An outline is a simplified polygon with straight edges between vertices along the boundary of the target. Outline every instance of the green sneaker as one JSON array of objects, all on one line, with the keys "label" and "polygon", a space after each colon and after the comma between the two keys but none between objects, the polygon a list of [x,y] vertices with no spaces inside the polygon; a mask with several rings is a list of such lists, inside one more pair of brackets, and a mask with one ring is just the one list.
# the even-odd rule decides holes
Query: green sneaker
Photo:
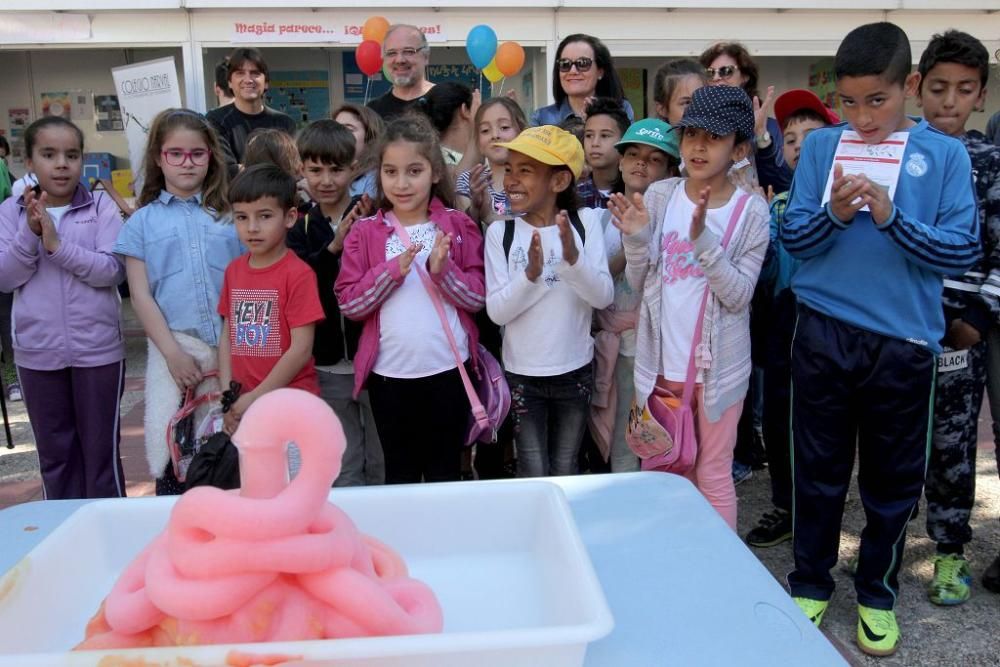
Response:
[{"label": "green sneaker", "polygon": [[829,605],[829,600],[819,600],[802,597],[793,597],[794,602],[798,605],[805,615],[816,627],[820,626],[824,615]]},{"label": "green sneaker", "polygon": [[970,598],[972,577],[968,562],[961,554],[943,554],[937,553],[934,557],[934,577],[928,589],[928,595],[931,602],[935,604],[948,606],[962,604]]},{"label": "green sneaker", "polygon": [[880,610],[858,605],[858,617],[857,642],[860,648],[864,653],[875,656],[889,656],[896,652],[900,638],[900,633],[895,614],[893,610]]}]

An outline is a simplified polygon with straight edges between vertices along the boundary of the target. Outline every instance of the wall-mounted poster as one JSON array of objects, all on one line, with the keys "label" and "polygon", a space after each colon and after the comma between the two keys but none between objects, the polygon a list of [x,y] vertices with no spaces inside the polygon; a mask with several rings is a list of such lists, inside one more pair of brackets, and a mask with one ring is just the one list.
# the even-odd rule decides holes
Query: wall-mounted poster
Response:
[{"label": "wall-mounted poster", "polygon": [[90,121],[93,117],[94,111],[91,91],[70,91],[71,105],[71,117],[73,121]]},{"label": "wall-mounted poster", "polygon": [[96,130],[99,132],[116,131],[123,131],[124,128],[118,98],[116,95],[94,95],[94,103],[96,119]]},{"label": "wall-mounted poster", "polygon": [[41,114],[43,117],[48,116],[58,116],[70,120],[72,116],[72,104],[70,96],[68,92],[43,92],[41,95]]},{"label": "wall-mounted poster", "polygon": [[298,126],[303,126],[315,120],[328,118],[330,112],[329,89],[329,75],[327,71],[320,70],[310,71],[271,71],[268,92],[268,105],[291,116]]}]

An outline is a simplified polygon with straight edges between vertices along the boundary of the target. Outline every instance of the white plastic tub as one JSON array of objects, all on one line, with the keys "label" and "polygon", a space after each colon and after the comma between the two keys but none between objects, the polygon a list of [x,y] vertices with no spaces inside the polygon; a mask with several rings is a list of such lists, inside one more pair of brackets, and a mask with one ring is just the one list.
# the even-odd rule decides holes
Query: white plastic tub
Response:
[{"label": "white plastic tub", "polygon": [[124,567],[164,526],[175,498],[106,500],[88,504],[72,515],[0,581],[0,631],[0,667],[86,666],[116,667],[141,658],[143,665],[223,665],[230,650],[256,654],[279,654],[303,657],[287,664],[381,667],[508,667],[513,665],[582,666],[587,644],[608,634],[613,626],[611,613],[560,488],[543,480],[494,483],[465,483],[335,490],[330,498],[350,515],[360,529],[389,544],[403,555],[413,576],[424,581],[436,592],[444,611],[445,627],[443,634],[360,639],[67,653],[83,636],[84,627]]}]

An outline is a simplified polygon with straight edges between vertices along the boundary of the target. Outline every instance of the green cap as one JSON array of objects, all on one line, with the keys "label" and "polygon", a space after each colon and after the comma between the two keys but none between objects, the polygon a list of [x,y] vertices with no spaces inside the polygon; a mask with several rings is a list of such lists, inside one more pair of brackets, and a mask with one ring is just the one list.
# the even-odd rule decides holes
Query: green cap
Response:
[{"label": "green cap", "polygon": [[616,146],[617,150],[622,154],[630,144],[644,144],[660,150],[676,159],[680,160],[679,141],[671,125],[664,121],[654,118],[648,118],[635,122],[630,126]]}]

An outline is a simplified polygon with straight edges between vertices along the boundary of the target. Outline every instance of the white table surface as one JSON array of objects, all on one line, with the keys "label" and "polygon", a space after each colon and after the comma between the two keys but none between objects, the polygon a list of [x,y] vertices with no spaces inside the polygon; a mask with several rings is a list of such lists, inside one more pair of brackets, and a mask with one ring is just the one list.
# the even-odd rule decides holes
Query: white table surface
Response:
[{"label": "white table surface", "polygon": [[[564,489],[616,623],[611,634],[588,647],[586,667],[633,667],[670,665],[807,665],[811,667],[847,664],[824,636],[805,618],[786,592],[686,479],[659,472],[550,478]],[[86,501],[29,502],[0,511],[0,573],[6,572]]]}]

